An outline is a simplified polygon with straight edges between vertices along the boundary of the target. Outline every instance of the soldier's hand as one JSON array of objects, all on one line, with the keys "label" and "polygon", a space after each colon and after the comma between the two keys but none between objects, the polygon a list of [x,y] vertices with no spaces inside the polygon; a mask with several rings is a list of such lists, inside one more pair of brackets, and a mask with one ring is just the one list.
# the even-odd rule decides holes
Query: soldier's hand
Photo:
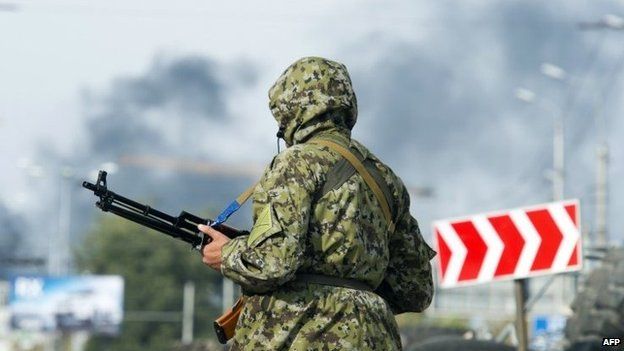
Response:
[{"label": "soldier's hand", "polygon": [[221,259],[221,252],[222,248],[230,239],[226,236],[220,232],[209,226],[199,224],[198,227],[199,230],[204,233],[211,237],[212,241],[208,244],[203,247],[202,252],[203,257],[202,261],[209,266],[215,270],[220,272],[222,260]]}]

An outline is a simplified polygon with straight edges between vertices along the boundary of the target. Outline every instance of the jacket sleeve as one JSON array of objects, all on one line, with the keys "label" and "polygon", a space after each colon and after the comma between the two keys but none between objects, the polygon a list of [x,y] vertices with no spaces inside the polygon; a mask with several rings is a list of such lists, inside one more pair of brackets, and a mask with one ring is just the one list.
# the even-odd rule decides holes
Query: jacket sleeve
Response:
[{"label": "jacket sleeve", "polygon": [[306,156],[301,154],[301,148],[291,147],[277,156],[262,178],[254,193],[253,211],[254,215],[254,225],[249,235],[233,239],[224,246],[222,252],[222,274],[240,285],[246,293],[262,293],[270,291],[294,278],[295,273],[301,265],[311,209],[311,199],[316,189],[315,176],[305,160]]},{"label": "jacket sleeve", "polygon": [[433,295],[433,289],[432,271],[430,261],[436,254],[427,244],[422,237],[417,221],[409,212],[409,196],[405,191],[405,201],[407,205],[399,217],[395,232],[390,236],[389,247],[391,248],[389,262],[384,279],[375,291],[386,300],[395,314],[407,312],[420,312],[427,308],[431,302]]}]

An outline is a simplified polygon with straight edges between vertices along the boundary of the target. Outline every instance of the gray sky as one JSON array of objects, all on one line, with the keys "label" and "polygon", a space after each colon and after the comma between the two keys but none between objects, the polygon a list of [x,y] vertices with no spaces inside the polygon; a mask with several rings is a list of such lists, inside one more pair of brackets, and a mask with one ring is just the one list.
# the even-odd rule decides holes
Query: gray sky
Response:
[{"label": "gray sky", "polygon": [[[16,166],[28,158],[49,167],[67,162],[74,164],[84,159],[95,134],[85,129],[91,119],[104,123],[116,113],[110,99],[125,97],[124,90],[144,83],[154,90],[176,77],[169,69],[194,57],[206,61],[206,82],[221,83],[216,99],[224,104],[222,120],[209,110],[204,117],[189,121],[178,116],[189,112],[173,91],[161,90],[169,102],[154,109],[141,107],[130,97],[124,108],[139,108],[130,124],[152,127],[163,140],[162,148],[179,157],[189,145],[194,149],[185,156],[217,161],[267,163],[275,152],[275,124],[267,108],[266,90],[285,67],[295,59],[309,55],[325,56],[344,62],[351,71],[360,103],[360,119],[353,134],[396,169],[407,184],[434,186],[436,198],[414,200],[413,210],[427,232],[432,219],[548,201],[550,186],[543,176],[551,161],[551,119],[541,106],[525,106],[512,98],[515,86],[527,86],[557,106],[563,106],[566,85],[550,81],[538,72],[541,62],[553,62],[585,80],[568,121],[568,197],[583,200],[583,221],[593,223],[594,147],[597,133],[591,121],[591,103],[605,84],[621,54],[622,39],[616,32],[606,35],[593,66],[584,64],[602,35],[577,31],[576,22],[599,19],[606,13],[624,14],[624,6],[619,1],[460,1],[316,1],[312,7],[289,1],[113,1],[101,2],[53,0],[49,1],[19,1],[16,12],[0,12],[0,200],[17,214],[33,208],[53,215],[54,193],[40,190],[52,180],[32,179]],[[612,148],[611,179],[611,229],[624,225],[615,214],[624,207],[624,187],[617,181],[622,175],[622,120],[614,117],[622,110],[620,82],[616,78],[603,112],[609,119],[609,136]],[[100,153],[90,165],[108,160]],[[189,144],[181,135],[193,139]]]},{"label": "gray sky", "polygon": [[[29,157],[41,145],[52,145],[66,154],[71,153],[81,135],[75,132],[83,127],[81,91],[105,89],[115,77],[139,74],[145,70],[156,56],[205,55],[225,65],[251,64],[260,74],[257,89],[242,96],[231,96],[232,107],[243,118],[254,119],[256,136],[275,129],[266,105],[266,88],[289,62],[298,57],[320,53],[337,58],[337,48],[343,45],[350,31],[355,38],[370,30],[363,19],[354,21],[353,25],[345,25],[343,33],[335,35],[336,41],[327,40],[326,23],[340,20],[340,12],[355,8],[353,3],[343,2],[344,9],[329,11],[334,5],[329,1],[316,2],[314,9],[302,12],[300,7],[286,2],[269,1],[258,4],[239,1],[223,2],[188,1],[109,1],[100,3],[62,0],[45,2],[19,1],[18,12],[0,12],[0,51],[3,57],[0,67],[0,118],[3,136],[0,141],[2,168],[10,171],[2,173],[2,184],[13,184],[2,188],[2,195],[12,204],[25,185],[15,167],[20,158]],[[261,148],[266,159],[273,151],[273,141],[266,140],[266,149]],[[258,150],[256,145],[249,150]]]}]

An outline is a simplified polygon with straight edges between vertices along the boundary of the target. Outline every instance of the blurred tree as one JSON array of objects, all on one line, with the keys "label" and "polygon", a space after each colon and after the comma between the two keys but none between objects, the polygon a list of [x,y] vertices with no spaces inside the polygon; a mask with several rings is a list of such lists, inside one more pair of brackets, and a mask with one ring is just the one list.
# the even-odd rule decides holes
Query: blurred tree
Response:
[{"label": "blurred tree", "polygon": [[[189,245],[123,219],[111,216],[102,216],[80,247],[75,250],[77,268],[81,273],[119,275],[125,279],[124,311],[136,311],[135,315],[141,315],[141,311],[177,312],[182,310],[184,283],[189,280],[195,282],[197,290],[195,302],[195,318],[194,333],[196,338],[215,339],[212,325],[213,321],[220,313],[220,275],[205,266],[196,252],[190,250]],[[115,337],[95,336],[89,340],[86,351],[103,351],[170,350],[181,337],[181,322],[150,321],[124,320],[120,335]]]}]

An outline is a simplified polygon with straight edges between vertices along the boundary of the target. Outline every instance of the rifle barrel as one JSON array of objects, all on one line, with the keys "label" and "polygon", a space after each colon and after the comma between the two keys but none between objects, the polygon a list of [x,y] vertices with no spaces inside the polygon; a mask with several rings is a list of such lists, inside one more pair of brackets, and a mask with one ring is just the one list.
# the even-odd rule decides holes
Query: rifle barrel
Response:
[{"label": "rifle barrel", "polygon": [[[212,220],[202,218],[187,212],[183,211],[176,217],[163,212],[120,195],[108,189],[106,183],[106,172],[101,171],[96,184],[85,181],[81,185],[92,192],[100,199],[96,203],[97,207],[106,212],[107,211],[139,224],[150,228],[172,237],[180,239],[188,243],[192,244],[194,248],[199,249],[204,245],[210,242],[210,238],[202,233],[198,233],[197,224],[212,225]],[[241,231],[225,225],[221,224],[214,227],[229,237],[232,238],[250,233],[246,231]]]}]

